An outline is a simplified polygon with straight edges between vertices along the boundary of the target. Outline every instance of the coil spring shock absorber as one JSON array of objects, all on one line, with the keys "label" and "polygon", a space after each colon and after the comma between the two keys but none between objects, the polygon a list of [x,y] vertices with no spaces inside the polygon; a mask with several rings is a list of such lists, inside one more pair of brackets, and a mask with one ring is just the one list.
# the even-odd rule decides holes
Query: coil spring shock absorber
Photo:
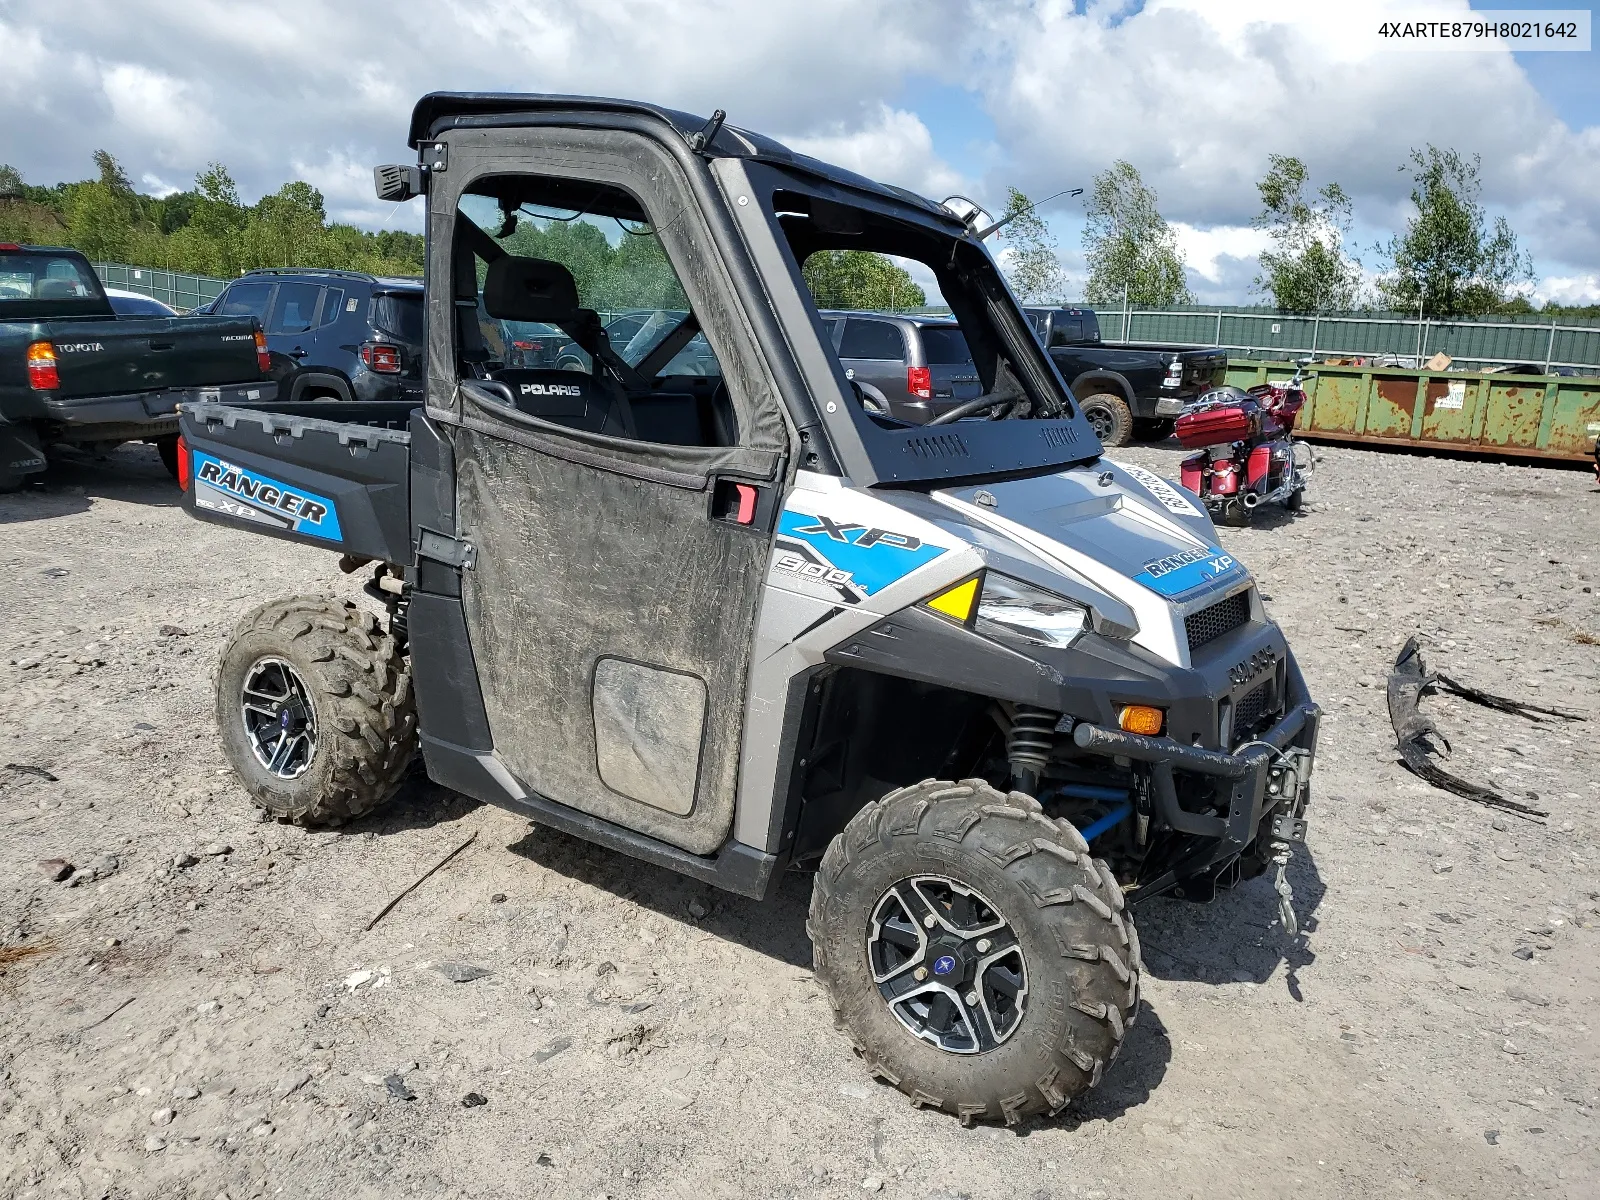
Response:
[{"label": "coil spring shock absorber", "polygon": [[401,653],[407,652],[409,640],[408,613],[411,596],[411,586],[405,582],[402,569],[393,564],[381,563],[375,567],[372,579],[362,587],[364,592],[384,605],[390,618],[389,627]]},{"label": "coil spring shock absorber", "polygon": [[1007,737],[1007,756],[1012,772],[1012,785],[1015,789],[1036,796],[1041,776],[1051,754],[1059,714],[1048,710],[1026,705],[1017,705]]}]

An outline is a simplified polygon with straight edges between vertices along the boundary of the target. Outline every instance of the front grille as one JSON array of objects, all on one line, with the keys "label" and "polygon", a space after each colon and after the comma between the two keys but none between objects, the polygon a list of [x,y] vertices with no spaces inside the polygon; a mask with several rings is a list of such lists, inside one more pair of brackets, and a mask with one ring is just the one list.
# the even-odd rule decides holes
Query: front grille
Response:
[{"label": "front grille", "polygon": [[1186,617],[1185,624],[1188,647],[1191,652],[1225,634],[1247,623],[1250,618],[1250,599],[1248,588]]},{"label": "front grille", "polygon": [[1258,685],[1235,703],[1232,716],[1232,738],[1236,742],[1256,732],[1268,710],[1273,694],[1273,682],[1269,680]]}]

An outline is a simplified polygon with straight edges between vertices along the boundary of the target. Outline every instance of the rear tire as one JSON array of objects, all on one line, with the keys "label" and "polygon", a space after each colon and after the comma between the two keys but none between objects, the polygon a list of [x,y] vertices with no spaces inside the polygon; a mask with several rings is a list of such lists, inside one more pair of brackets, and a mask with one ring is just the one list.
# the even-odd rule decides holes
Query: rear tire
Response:
[{"label": "rear tire", "polygon": [[[1022,793],[1002,794],[980,779],[956,783],[931,780],[899,790],[862,809],[830,844],[816,876],[808,918],[816,975],[828,995],[837,1025],[846,1028],[872,1073],[906,1092],[913,1104],[952,1112],[966,1124],[985,1118],[1016,1124],[1030,1115],[1056,1111],[1102,1081],[1138,1011],[1141,967],[1138,940],[1116,881],[1070,824],[1045,818],[1037,801]],[[1010,948],[1011,937],[1020,953],[1020,996],[1008,1012],[1003,991],[991,989],[983,955]],[[885,939],[902,945],[915,936],[922,945],[902,961],[883,959]],[[980,1050],[952,1048],[974,1043],[936,1035],[941,1025],[960,1028],[976,1033]],[[912,882],[954,899],[949,909],[926,903],[924,891],[908,892]],[[929,1009],[920,1033],[912,1028],[918,1002]],[[994,944],[976,939],[994,927],[986,918],[999,918]],[[971,928],[970,942],[949,921]],[[909,989],[893,1001],[884,989]],[[925,909],[921,922],[904,918]]]},{"label": "rear tire", "polygon": [[1292,513],[1300,510],[1303,504],[1304,488],[1296,488],[1286,498],[1283,506],[1285,510]]},{"label": "rear tire", "polygon": [[[393,797],[418,745],[408,661],[374,616],[350,603],[325,597],[298,597],[264,604],[240,621],[221,656],[215,711],[226,757],[254,802],[275,818],[301,825],[337,826],[371,811]],[[271,740],[275,729],[284,732],[281,742]]]},{"label": "rear tire", "polygon": [[154,443],[163,465],[171,476],[175,479],[179,478],[179,466],[178,435],[170,435],[156,439]]},{"label": "rear tire", "polygon": [[1248,527],[1252,522],[1253,510],[1237,499],[1226,501],[1222,508],[1222,521],[1225,526],[1236,528]]},{"label": "rear tire", "polygon": [[1133,434],[1136,439],[1142,441],[1164,441],[1171,437],[1175,429],[1175,418],[1136,418],[1133,422]]},{"label": "rear tire", "polygon": [[1133,420],[1130,409],[1122,397],[1109,393],[1099,393],[1090,396],[1080,402],[1080,408],[1105,447],[1120,447],[1128,445],[1133,437]]}]

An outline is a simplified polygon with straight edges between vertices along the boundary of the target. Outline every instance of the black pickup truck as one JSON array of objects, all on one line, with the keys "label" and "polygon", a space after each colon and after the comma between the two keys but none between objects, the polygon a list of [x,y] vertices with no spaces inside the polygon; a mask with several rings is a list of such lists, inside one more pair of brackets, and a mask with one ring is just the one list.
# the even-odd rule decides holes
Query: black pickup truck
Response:
[{"label": "black pickup truck", "polygon": [[1070,387],[1105,446],[1123,446],[1136,439],[1157,440],[1168,436],[1186,401],[1224,382],[1228,358],[1224,349],[1164,347],[1103,342],[1096,313],[1086,308],[1027,308],[1026,313],[1036,333]]},{"label": "black pickup truck", "polygon": [[169,470],[176,474],[177,405],[184,401],[245,402],[272,399],[277,386],[264,377],[270,360],[258,321],[248,317],[117,317],[89,261],[76,250],[0,243],[0,491],[12,490],[46,466],[45,450],[50,444],[111,444],[138,439],[156,444]]}]

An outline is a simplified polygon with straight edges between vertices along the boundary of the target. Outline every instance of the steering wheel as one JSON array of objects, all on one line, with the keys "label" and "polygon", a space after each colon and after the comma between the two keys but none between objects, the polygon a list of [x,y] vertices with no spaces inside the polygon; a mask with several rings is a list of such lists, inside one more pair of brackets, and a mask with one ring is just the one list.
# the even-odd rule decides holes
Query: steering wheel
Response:
[{"label": "steering wheel", "polygon": [[926,425],[938,425],[950,423],[978,413],[994,409],[1002,405],[1010,405],[1023,400],[1023,396],[1013,393],[984,395],[962,403],[928,421]]}]

